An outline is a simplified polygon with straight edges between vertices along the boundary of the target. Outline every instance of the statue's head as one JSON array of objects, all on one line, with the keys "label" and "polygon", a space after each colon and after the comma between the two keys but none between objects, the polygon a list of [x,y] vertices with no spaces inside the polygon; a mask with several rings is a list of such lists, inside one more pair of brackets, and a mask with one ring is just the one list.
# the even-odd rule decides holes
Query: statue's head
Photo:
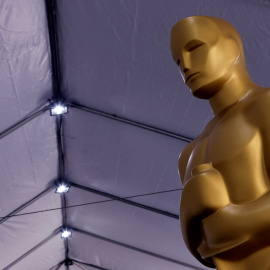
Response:
[{"label": "statue's head", "polygon": [[215,95],[233,76],[238,76],[239,73],[246,72],[243,47],[241,39],[236,29],[229,23],[225,20],[213,17],[203,16],[192,16],[179,21],[172,29],[171,34],[171,50],[173,58],[179,67],[184,80],[187,85],[191,90],[194,96],[201,98],[208,99]]}]

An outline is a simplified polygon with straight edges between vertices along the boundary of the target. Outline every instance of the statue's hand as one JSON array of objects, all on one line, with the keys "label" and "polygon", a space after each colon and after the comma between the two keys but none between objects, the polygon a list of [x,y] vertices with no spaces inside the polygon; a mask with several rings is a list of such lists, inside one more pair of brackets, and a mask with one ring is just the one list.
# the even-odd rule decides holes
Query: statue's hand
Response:
[{"label": "statue's hand", "polygon": [[251,246],[253,245],[257,248],[260,246],[269,246],[270,242],[270,238],[269,233],[270,229],[270,191],[263,196],[249,203],[238,205],[231,204],[224,207],[213,214],[205,218],[201,222],[201,228],[203,240],[198,250],[203,257],[209,257],[232,248],[243,244]]},{"label": "statue's hand", "polygon": [[202,220],[201,225],[202,234],[203,240],[198,249],[203,258],[207,258],[228,250],[247,242],[251,238],[250,234],[249,221],[244,218],[240,218],[237,210],[237,206],[233,205],[228,205],[206,218]]}]

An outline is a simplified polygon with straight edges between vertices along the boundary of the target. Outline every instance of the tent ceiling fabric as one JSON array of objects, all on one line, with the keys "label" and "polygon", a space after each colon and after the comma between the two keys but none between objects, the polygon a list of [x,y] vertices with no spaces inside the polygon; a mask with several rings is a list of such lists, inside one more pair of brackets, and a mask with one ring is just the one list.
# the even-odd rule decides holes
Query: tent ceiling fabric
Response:
[{"label": "tent ceiling fabric", "polygon": [[48,32],[45,7],[43,1],[27,0],[14,0],[10,1],[1,1],[0,8],[0,43],[1,41],[0,51],[1,63],[0,61],[1,73],[0,80],[1,80],[0,105],[0,112],[1,116],[0,129],[2,131],[22,117],[42,106],[51,95],[51,75]]},{"label": "tent ceiling fabric", "polygon": [[[0,99],[0,182],[0,269],[54,270],[59,269],[108,269],[117,270],[206,269],[191,256],[185,247],[177,218],[181,193],[181,185],[177,172],[177,160],[187,141],[155,132],[152,128],[192,138],[196,137],[213,115],[207,102],[193,98],[182,81],[170,54],[169,41],[170,29],[178,20],[193,15],[207,15],[220,17],[229,21],[239,30],[244,42],[248,69],[254,81],[263,86],[270,85],[270,55],[268,45],[270,41],[269,1],[219,0],[154,0],[150,1],[117,0],[111,1],[89,0],[50,0],[54,5],[56,56],[48,36],[53,34],[52,24],[48,27],[45,0],[6,0],[0,2],[0,80],[1,84]],[[54,94],[53,83],[56,79],[52,65],[57,55],[59,63],[60,94],[71,103],[79,104],[91,110],[83,110],[81,106],[70,107],[61,124],[45,107]],[[54,183],[62,175],[75,184],[65,196],[54,193]],[[66,241],[60,238],[60,229],[64,224],[73,228],[72,237]],[[148,130],[122,121],[116,121],[120,117],[148,126]],[[73,260],[73,265],[64,265],[67,257]],[[104,112],[104,116],[95,114],[91,109]],[[130,205],[119,197],[136,203]],[[43,108],[41,112],[29,118],[29,116]],[[108,118],[109,113],[114,119]]]},{"label": "tent ceiling fabric", "polygon": [[[77,110],[70,110],[69,118],[65,123],[65,131],[64,136],[65,140],[66,154],[67,175],[76,182],[85,186],[89,186],[122,197],[180,188],[180,182],[176,174],[177,170],[177,160],[180,152],[187,143],[181,141],[148,131],[121,123],[102,117]],[[161,196],[150,196],[135,199],[138,201],[143,200],[152,206],[177,214],[178,210],[176,206],[179,202],[179,191]]]}]

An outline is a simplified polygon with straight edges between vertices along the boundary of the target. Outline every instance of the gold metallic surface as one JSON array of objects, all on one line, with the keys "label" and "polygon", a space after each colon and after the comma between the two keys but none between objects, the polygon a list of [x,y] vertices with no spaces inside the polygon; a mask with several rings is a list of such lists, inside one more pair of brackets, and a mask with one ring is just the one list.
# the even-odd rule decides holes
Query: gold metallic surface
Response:
[{"label": "gold metallic surface", "polygon": [[171,32],[171,50],[173,58],[179,67],[181,75],[194,96],[209,100],[214,113],[214,118],[210,121],[201,134],[184,149],[179,159],[179,173],[184,187],[182,194],[180,209],[180,218],[183,237],[187,246],[193,255],[201,262],[210,267],[215,267],[219,270],[270,270],[270,184],[269,180],[270,168],[270,89],[258,86],[251,80],[246,68],[243,47],[241,39],[235,28],[227,22],[218,18],[203,16],[194,16],[182,20],[175,25]]}]

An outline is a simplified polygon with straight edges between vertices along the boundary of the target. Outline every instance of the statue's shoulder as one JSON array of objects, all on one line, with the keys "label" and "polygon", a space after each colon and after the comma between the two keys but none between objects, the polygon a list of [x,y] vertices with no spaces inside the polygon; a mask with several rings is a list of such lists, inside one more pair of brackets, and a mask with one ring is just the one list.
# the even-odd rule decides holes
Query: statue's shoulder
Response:
[{"label": "statue's shoulder", "polygon": [[270,88],[262,87],[261,87],[257,89],[256,90],[254,94],[254,96],[257,102],[269,102],[270,98]]},{"label": "statue's shoulder", "polygon": [[184,148],[179,157],[178,162],[178,166],[179,174],[181,179],[182,185],[184,182],[185,174],[187,165],[191,154],[193,150],[197,140],[197,138],[192,141]]},{"label": "statue's shoulder", "polygon": [[253,95],[253,99],[254,101],[253,103],[256,108],[260,110],[260,108],[261,108],[265,109],[265,105],[270,111],[270,88],[264,88],[262,87],[258,89],[257,90]]},{"label": "statue's shoulder", "polygon": [[262,88],[262,86],[259,90],[254,93],[249,103],[248,110],[250,118],[254,120],[255,125],[262,123],[264,126],[266,122],[270,123],[270,88]]}]

